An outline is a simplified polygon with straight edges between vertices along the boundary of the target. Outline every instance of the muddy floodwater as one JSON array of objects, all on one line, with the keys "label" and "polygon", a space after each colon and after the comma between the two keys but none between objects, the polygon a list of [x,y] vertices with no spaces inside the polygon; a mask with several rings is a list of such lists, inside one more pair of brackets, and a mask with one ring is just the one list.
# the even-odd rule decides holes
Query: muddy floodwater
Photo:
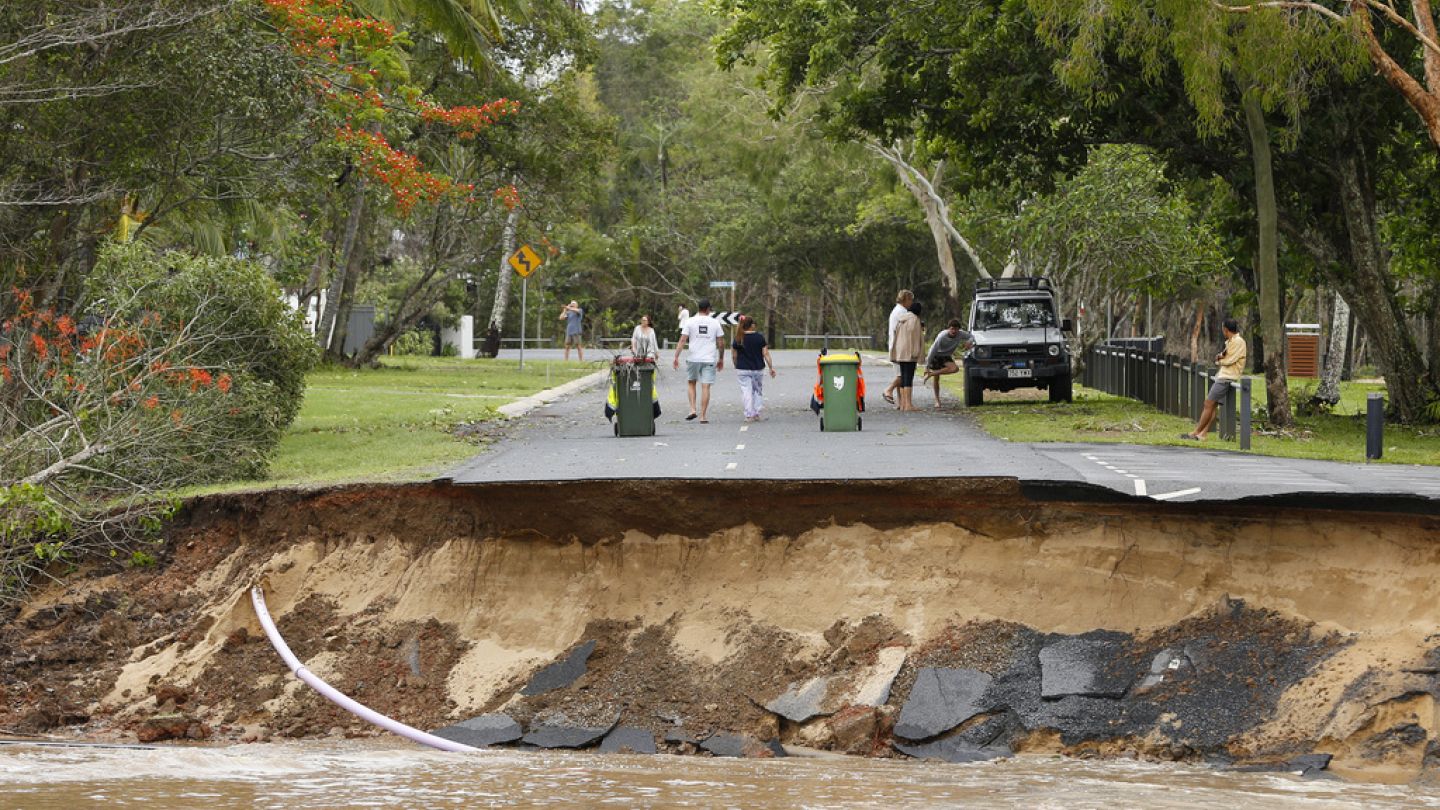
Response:
[{"label": "muddy floodwater", "polygon": [[446,754],[386,743],[357,741],[165,748],[150,750],[12,747],[0,749],[0,807],[28,810],[56,810],[90,806],[164,808],[298,808],[527,806],[666,806],[772,808],[813,807],[835,808],[968,806],[1046,808],[1182,808],[1207,807],[1401,808],[1440,807],[1440,794],[1426,787],[1346,783],[1333,780],[1303,780],[1292,775],[1221,772],[1201,767],[1124,761],[1084,761],[1051,757],[1030,757],[964,766],[858,759],[740,760],[666,756],[644,757],[566,753],[490,752],[479,754]]}]

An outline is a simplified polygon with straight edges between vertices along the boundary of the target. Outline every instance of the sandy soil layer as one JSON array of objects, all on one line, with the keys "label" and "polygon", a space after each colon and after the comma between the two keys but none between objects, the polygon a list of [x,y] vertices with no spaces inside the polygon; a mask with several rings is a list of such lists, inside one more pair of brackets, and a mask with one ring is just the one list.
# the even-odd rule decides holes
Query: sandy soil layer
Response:
[{"label": "sandy soil layer", "polygon": [[[644,727],[684,751],[710,733],[730,733],[852,753],[896,756],[891,729],[923,667],[964,668],[987,674],[996,683],[993,705],[953,734],[1004,740],[1011,750],[1257,761],[1319,751],[1335,755],[1332,770],[1368,779],[1410,779],[1436,766],[1440,520],[1422,515],[1242,504],[1219,507],[1030,496],[1012,480],[695,484],[639,481],[536,485],[366,487],[212,497],[192,503],[172,529],[161,563],[150,570],[82,571],[43,591],[0,627],[0,729],[109,738],[262,738],[374,733],[288,676],[260,630],[245,592],[260,580],[283,635],[310,669],[359,700],[412,725],[429,728],[501,709],[525,725],[553,718]],[[1040,651],[1071,637],[1113,648],[1109,675],[1130,685],[1118,695],[1040,698]],[[584,676],[565,688],[536,695],[518,694],[536,670],[593,640]],[[793,722],[763,707],[788,689],[821,681],[836,695],[816,716]],[[1162,655],[1180,662],[1155,685],[1137,686]],[[879,679],[889,688],[882,701],[851,701]]]}]

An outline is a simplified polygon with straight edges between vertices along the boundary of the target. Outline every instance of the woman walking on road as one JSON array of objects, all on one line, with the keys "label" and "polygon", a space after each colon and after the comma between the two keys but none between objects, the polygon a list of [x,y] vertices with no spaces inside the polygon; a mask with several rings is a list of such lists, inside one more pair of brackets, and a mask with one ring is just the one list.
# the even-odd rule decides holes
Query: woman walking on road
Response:
[{"label": "woman walking on road", "polygon": [[919,316],[919,302],[914,302],[906,313],[899,318],[890,352],[890,361],[898,365],[900,372],[900,378],[897,390],[900,411],[912,411],[916,410],[913,404],[913,387],[916,368],[924,350],[923,345],[923,328]]},{"label": "woman walking on road", "polygon": [[638,359],[646,359],[654,362],[658,357],[658,343],[652,320],[648,314],[642,316],[639,323],[635,328],[632,334],[632,355]]},{"label": "woman walking on road", "polygon": [[742,315],[739,321],[740,331],[732,345],[732,359],[737,372],[741,392],[745,421],[760,421],[763,407],[763,379],[766,368],[772,378],[777,374],[764,335],[758,331],[754,319],[749,316]]}]

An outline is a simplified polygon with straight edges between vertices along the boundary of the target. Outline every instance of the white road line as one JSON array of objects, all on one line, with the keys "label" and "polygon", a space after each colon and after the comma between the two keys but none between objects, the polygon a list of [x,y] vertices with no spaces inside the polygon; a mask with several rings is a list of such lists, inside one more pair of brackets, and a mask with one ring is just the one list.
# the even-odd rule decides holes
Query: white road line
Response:
[{"label": "white road line", "polygon": [[726,470],[733,470],[737,468],[738,464],[739,463],[733,462],[726,464]]},{"label": "white road line", "polygon": [[1143,479],[1136,478],[1134,481],[1135,494],[1142,497],[1147,495],[1146,484]]},{"label": "white road line", "polygon": [[1199,493],[1202,489],[1198,487],[1158,494],[1149,496],[1156,500],[1167,500],[1194,494]]},{"label": "white road line", "polygon": [[1120,469],[1116,468],[1110,468],[1115,472],[1119,474],[1125,475],[1129,474],[1127,470]]},{"label": "white road line", "polygon": [[744,432],[748,431],[749,427],[748,425],[744,425],[739,428],[739,432]]},{"label": "white road line", "polygon": [[737,444],[735,448],[737,450],[744,450],[746,446],[743,444]]}]

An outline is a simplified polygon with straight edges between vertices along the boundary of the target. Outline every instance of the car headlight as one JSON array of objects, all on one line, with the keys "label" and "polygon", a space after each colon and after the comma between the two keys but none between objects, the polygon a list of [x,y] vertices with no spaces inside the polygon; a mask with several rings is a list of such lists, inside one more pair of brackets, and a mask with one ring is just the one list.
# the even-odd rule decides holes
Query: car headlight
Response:
[{"label": "car headlight", "polygon": [[974,351],[976,356],[979,358],[984,359],[990,357],[990,349],[986,346],[977,346]]},{"label": "car headlight", "polygon": [[1049,355],[1052,357],[1058,357],[1060,353],[1060,347],[1057,343],[1049,345],[1047,350]]}]

